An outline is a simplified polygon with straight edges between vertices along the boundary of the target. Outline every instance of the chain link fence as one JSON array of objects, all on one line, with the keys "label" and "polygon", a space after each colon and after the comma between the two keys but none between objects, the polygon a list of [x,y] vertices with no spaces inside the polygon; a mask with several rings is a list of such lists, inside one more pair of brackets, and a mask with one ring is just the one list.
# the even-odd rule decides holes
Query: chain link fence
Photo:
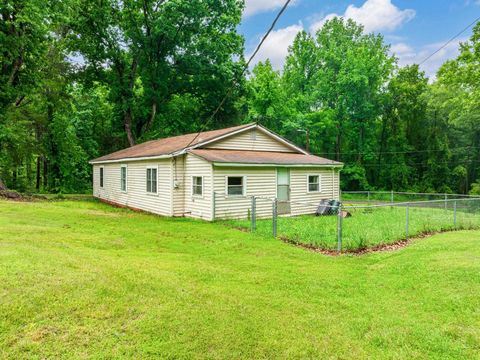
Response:
[{"label": "chain link fence", "polygon": [[[289,208],[304,209],[306,213],[293,216],[289,214],[279,215],[277,198],[250,196],[244,198],[249,202],[247,214],[239,218],[234,216],[222,220],[232,226],[267,236],[278,237],[285,241],[308,247],[326,250],[347,251],[355,251],[399,243],[410,238],[445,231],[467,229],[480,229],[480,197],[436,194],[377,192],[356,192],[344,197],[343,202],[339,205],[325,205],[328,213],[318,217],[314,213],[320,203],[289,201]],[[231,208],[235,208],[234,204],[229,200]]]}]

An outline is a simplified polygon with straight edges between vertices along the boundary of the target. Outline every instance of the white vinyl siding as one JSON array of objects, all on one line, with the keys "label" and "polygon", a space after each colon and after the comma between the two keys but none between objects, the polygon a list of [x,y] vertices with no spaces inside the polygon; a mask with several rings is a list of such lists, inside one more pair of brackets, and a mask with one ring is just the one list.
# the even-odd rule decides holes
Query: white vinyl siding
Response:
[{"label": "white vinyl siding", "polygon": [[184,216],[185,208],[185,196],[184,192],[186,191],[185,185],[184,162],[184,155],[172,159],[171,166],[172,179],[171,184],[172,192],[171,197],[172,195],[173,216]]},{"label": "white vinyl siding", "polygon": [[[128,162],[127,181],[127,186],[128,192],[120,191],[121,175],[120,164],[116,163],[102,165],[104,169],[104,187],[100,189],[100,166],[95,164],[93,168],[94,172],[93,180],[94,196],[109,201],[122,205],[162,215],[168,216],[172,216],[171,175],[171,159],[155,161],[136,161]],[[146,169],[148,166],[157,168],[157,186],[158,194],[155,196],[146,193]]]},{"label": "white vinyl siding", "polygon": [[[190,217],[200,218],[208,220],[212,220],[212,164],[192,154],[187,154],[185,160],[185,178],[186,182],[185,187],[185,197],[184,201],[185,207],[185,216]],[[201,197],[195,196],[191,193],[193,177],[203,177],[203,196]]]},{"label": "white vinyl siding", "polygon": [[[248,167],[244,168],[232,167],[213,167],[214,175],[215,207],[215,218],[219,219],[226,218],[247,218],[251,205],[251,195],[265,197],[257,200],[257,213],[258,217],[267,217],[272,215],[272,201],[265,198],[274,198],[276,194],[276,169],[272,168]],[[244,196],[229,196],[226,187],[227,176],[245,177]]]},{"label": "white vinyl siding", "polygon": [[252,129],[232,136],[206,145],[205,148],[240,150],[264,151],[279,152],[297,152],[290,147],[266,134],[259,129]]},{"label": "white vinyl siding", "polygon": [[[277,186],[277,177],[276,168],[247,167],[243,168],[231,167],[214,167],[215,215],[215,219],[230,218],[247,218],[251,204],[251,195],[257,196],[256,207],[258,217],[272,217],[272,199],[276,196]],[[327,168],[289,168],[290,176],[291,215],[313,214],[321,199],[338,199],[339,171]],[[248,179],[244,196],[229,196],[226,185],[228,176],[241,176]],[[319,175],[320,191],[314,192],[308,192],[308,175]]]},{"label": "white vinyl siding", "polygon": [[[290,168],[291,190],[291,215],[312,214],[315,212],[319,202],[323,199],[338,199],[339,193],[337,188],[339,172],[330,168],[307,169],[297,168]],[[319,175],[319,191],[309,191],[309,184],[308,177],[313,175]]]}]

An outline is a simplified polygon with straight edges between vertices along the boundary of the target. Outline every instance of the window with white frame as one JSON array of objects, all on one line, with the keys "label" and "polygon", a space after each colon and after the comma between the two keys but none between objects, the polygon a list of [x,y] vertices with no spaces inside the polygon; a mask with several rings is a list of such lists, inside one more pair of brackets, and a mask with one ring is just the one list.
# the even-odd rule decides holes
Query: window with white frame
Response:
[{"label": "window with white frame", "polygon": [[147,167],[146,172],[146,189],[147,193],[151,193],[156,194],[157,192],[157,168],[155,167]]},{"label": "window with white frame", "polygon": [[320,175],[316,174],[317,175],[308,175],[308,192],[319,192],[321,191],[320,180]]},{"label": "window with white frame", "polygon": [[120,168],[120,183],[121,191],[126,192],[127,190],[127,167],[126,165],[122,165]]},{"label": "window with white frame", "polygon": [[226,179],[227,185],[227,194],[230,196],[241,196],[245,194],[245,177],[243,176],[227,176],[227,181]]},{"label": "window with white frame", "polygon": [[102,165],[99,169],[99,177],[100,187],[103,188],[104,186],[104,168]]},{"label": "window with white frame", "polygon": [[192,179],[192,195],[197,196],[202,196],[203,194],[203,177],[199,176],[193,176]]}]

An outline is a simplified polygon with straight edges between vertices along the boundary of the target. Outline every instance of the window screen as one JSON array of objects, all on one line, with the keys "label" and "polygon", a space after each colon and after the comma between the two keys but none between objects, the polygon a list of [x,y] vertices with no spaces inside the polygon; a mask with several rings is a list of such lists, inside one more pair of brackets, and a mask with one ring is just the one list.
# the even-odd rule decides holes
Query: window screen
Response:
[{"label": "window screen", "polygon": [[200,197],[203,193],[203,178],[201,177],[194,176],[192,179],[192,194],[195,195],[200,195]]},{"label": "window screen", "polygon": [[121,169],[121,174],[120,178],[121,186],[121,191],[127,191],[127,168],[126,166],[122,166]]},{"label": "window screen", "polygon": [[311,192],[319,192],[320,190],[320,186],[319,175],[309,175],[308,178],[308,191]]},{"label": "window screen", "polygon": [[100,187],[103,187],[104,185],[104,168],[102,167],[101,166],[99,170],[100,172]]},{"label": "window screen", "polygon": [[157,193],[157,169],[155,168],[147,168],[146,172],[147,184],[147,192],[150,193]]},{"label": "window screen", "polygon": [[227,191],[228,195],[243,195],[244,193],[244,177],[233,177],[229,176],[227,179]]}]

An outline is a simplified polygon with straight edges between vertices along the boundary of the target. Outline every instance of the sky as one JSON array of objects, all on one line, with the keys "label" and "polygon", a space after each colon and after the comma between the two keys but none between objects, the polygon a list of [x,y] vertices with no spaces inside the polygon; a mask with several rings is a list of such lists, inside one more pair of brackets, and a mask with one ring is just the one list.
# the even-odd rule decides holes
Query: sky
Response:
[{"label": "sky", "polygon": [[[480,16],[480,0],[358,0],[293,0],[285,12],[255,58],[253,64],[269,58],[275,69],[281,70],[289,47],[300,30],[314,32],[327,20],[335,16],[350,18],[364,25],[366,31],[383,34],[386,43],[391,45],[390,51],[398,57],[401,66],[422,61],[478,17]],[[245,37],[246,56],[251,54],[286,0],[246,0],[246,5],[239,30]],[[436,72],[443,62],[457,56],[459,42],[467,40],[473,32],[470,28],[421,66],[429,78],[434,78]]]}]

